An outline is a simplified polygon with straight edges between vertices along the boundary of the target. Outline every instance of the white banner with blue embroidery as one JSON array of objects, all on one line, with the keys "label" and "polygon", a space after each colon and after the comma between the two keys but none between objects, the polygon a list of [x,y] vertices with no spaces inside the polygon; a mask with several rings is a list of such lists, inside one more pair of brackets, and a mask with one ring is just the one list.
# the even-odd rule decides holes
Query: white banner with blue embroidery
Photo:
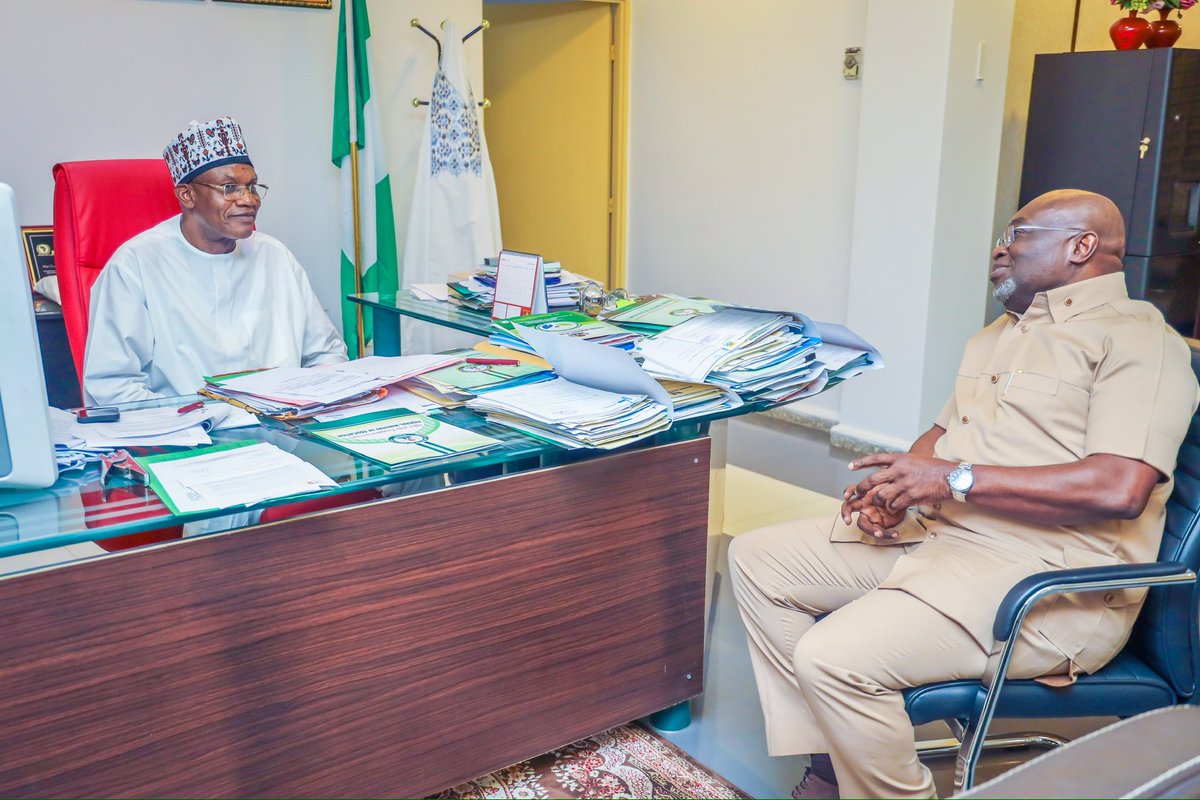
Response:
[{"label": "white banner with blue embroidery", "polygon": [[[470,84],[462,41],[453,23],[448,19],[443,26],[441,61],[433,83],[428,115],[421,145],[402,268],[403,285],[445,282],[450,273],[472,272],[487,257],[497,257],[502,245],[496,186],[481,121],[481,112]],[[463,335],[405,318],[401,342],[406,353],[433,352],[461,343]]]}]

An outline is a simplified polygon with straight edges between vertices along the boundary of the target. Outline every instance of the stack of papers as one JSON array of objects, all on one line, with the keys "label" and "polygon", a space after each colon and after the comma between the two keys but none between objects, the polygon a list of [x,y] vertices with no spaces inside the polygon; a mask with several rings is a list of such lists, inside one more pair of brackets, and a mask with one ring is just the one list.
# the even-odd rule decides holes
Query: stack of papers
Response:
[{"label": "stack of papers", "polygon": [[87,463],[99,461],[102,454],[109,452],[112,448],[93,448],[88,446],[84,434],[87,426],[79,424],[74,414],[54,407],[48,407],[51,438],[54,442],[56,460],[59,473],[84,467]]},{"label": "stack of papers", "polygon": [[[491,312],[493,306],[498,258],[488,258],[473,274],[453,276],[447,284],[447,298],[450,302],[473,310]],[[562,268],[558,262],[543,262],[543,267],[547,298],[547,306],[553,308],[578,307],[582,289],[590,280]],[[429,292],[413,292],[419,297]]]},{"label": "stack of papers", "polygon": [[170,454],[134,457],[146,473],[151,487],[167,507],[176,515],[240,507],[272,499],[336,488],[337,483],[314,466],[268,443],[241,441],[233,443]]},{"label": "stack of papers", "polygon": [[490,420],[571,448],[589,447],[611,449],[669,428],[673,417],[672,402],[665,388],[649,376],[626,351],[577,338],[519,326],[516,330],[530,347],[551,364],[558,376],[550,381],[493,390],[467,402],[467,406],[486,415]]},{"label": "stack of papers", "polygon": [[[406,381],[406,386],[426,395],[445,400],[447,404],[459,404],[481,393],[499,388],[536,382],[550,379],[554,376],[550,370],[537,364],[521,362],[516,364],[484,363],[504,360],[485,355],[477,351],[471,350],[458,352],[459,362],[424,373]],[[472,358],[479,363],[469,363],[466,358]]]},{"label": "stack of papers", "polygon": [[340,421],[379,413],[385,411],[404,411],[414,413],[423,413],[440,410],[442,405],[427,399],[398,386],[388,386],[386,396],[367,405],[357,405],[313,415],[310,420],[320,423]]},{"label": "stack of papers", "polygon": [[822,340],[817,351],[817,359],[821,364],[828,379],[828,386],[832,387],[867,370],[881,369],[884,364],[879,352],[871,345],[845,326],[829,323],[820,322],[816,324]]},{"label": "stack of papers", "polygon": [[242,410],[223,404],[212,404],[180,413],[175,406],[167,407],[123,410],[119,420],[109,423],[79,423],[75,414],[54,408],[49,409],[51,426],[60,472],[80,467],[89,462],[99,460],[100,455],[121,448],[143,448],[168,446],[189,447],[210,444],[209,431],[258,424],[257,418]]},{"label": "stack of papers", "polygon": [[667,429],[671,424],[670,409],[644,395],[620,394],[577,384],[560,377],[548,381],[492,391],[467,402],[467,406],[493,421],[569,448],[591,448],[612,449]]},{"label": "stack of papers", "polygon": [[443,355],[417,355],[413,356],[385,357],[375,356],[337,364],[317,367],[285,367],[232,375],[207,378],[202,393],[246,408],[259,414],[286,419],[307,417],[378,401],[387,395],[386,386],[451,362],[454,358]]},{"label": "stack of papers", "polygon": [[648,335],[652,335],[682,323],[693,317],[712,313],[725,304],[715,301],[698,298],[690,298],[669,294],[646,297],[633,304],[623,307],[613,312],[601,315],[605,320],[619,325],[624,328]]},{"label": "stack of papers", "polygon": [[330,444],[387,467],[479,451],[501,444],[499,440],[464,429],[426,415],[385,413],[361,417],[352,421],[323,424],[307,427],[305,432]]},{"label": "stack of papers", "polygon": [[532,329],[575,338],[594,343],[631,350],[641,338],[641,334],[624,330],[612,324],[576,311],[560,311],[543,314],[535,314],[492,321],[493,331],[489,338],[490,343],[528,353],[536,352],[524,338],[522,329]]},{"label": "stack of papers", "polygon": [[644,358],[644,368],[656,377],[722,386],[745,396],[780,399],[802,391],[822,375],[822,367],[815,359],[820,339],[814,324],[799,315],[725,306],[714,313],[698,316],[641,341],[635,350]]},{"label": "stack of papers", "polygon": [[737,408],[745,404],[743,400],[734,392],[710,385],[681,382],[663,379],[659,381],[668,392],[674,409],[674,418],[678,420],[716,413]]}]

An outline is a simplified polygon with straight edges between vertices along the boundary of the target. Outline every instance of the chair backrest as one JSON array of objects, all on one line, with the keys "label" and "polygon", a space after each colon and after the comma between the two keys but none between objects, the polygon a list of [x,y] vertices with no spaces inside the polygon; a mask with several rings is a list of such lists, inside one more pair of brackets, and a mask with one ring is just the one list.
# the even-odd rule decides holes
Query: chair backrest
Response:
[{"label": "chair backrest", "polygon": [[63,162],[52,168],[55,182],[53,223],[56,271],[62,302],[64,322],[72,356],[82,386],[83,361],[87,334],[91,288],[114,251],[127,240],[180,212],[169,171],[163,159],[124,159],[116,160]]},{"label": "chair backrest", "polygon": [[[1150,665],[1157,672],[1168,679],[1179,697],[1185,699],[1194,696],[1200,676],[1200,633],[1197,629],[1197,590],[1192,585],[1151,589],[1126,649]],[[1200,570],[1200,412],[1193,417],[1178,456],[1173,493],[1167,503],[1165,528],[1159,555],[1159,561],[1176,561],[1184,563],[1193,570]],[[1200,376],[1200,341],[1189,340],[1193,370]]]}]

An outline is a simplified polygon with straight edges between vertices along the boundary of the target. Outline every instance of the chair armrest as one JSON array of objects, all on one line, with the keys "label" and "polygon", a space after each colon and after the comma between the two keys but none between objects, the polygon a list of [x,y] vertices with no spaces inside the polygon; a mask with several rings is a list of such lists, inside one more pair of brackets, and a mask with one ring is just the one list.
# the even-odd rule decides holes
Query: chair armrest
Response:
[{"label": "chair armrest", "polygon": [[1197,576],[1181,562],[1145,562],[1047,571],[1028,576],[1014,585],[1005,596],[998,608],[993,628],[996,641],[1007,641],[1030,606],[1042,597],[1052,594],[1122,588],[1134,588],[1165,583],[1173,584],[1195,582]]}]

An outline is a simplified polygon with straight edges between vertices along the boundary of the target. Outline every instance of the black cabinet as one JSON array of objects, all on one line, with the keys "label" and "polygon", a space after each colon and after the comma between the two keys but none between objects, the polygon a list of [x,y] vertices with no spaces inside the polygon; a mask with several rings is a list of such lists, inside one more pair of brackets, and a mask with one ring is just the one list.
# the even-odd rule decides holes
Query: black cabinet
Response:
[{"label": "black cabinet", "polygon": [[1110,196],[1123,213],[1127,227],[1126,274],[1131,295],[1154,302],[1174,326],[1187,336],[1195,336],[1200,295],[1200,50],[1167,48],[1146,50],[1048,54],[1036,56],[1019,199],[1022,205],[1045,191],[1076,187]]}]

